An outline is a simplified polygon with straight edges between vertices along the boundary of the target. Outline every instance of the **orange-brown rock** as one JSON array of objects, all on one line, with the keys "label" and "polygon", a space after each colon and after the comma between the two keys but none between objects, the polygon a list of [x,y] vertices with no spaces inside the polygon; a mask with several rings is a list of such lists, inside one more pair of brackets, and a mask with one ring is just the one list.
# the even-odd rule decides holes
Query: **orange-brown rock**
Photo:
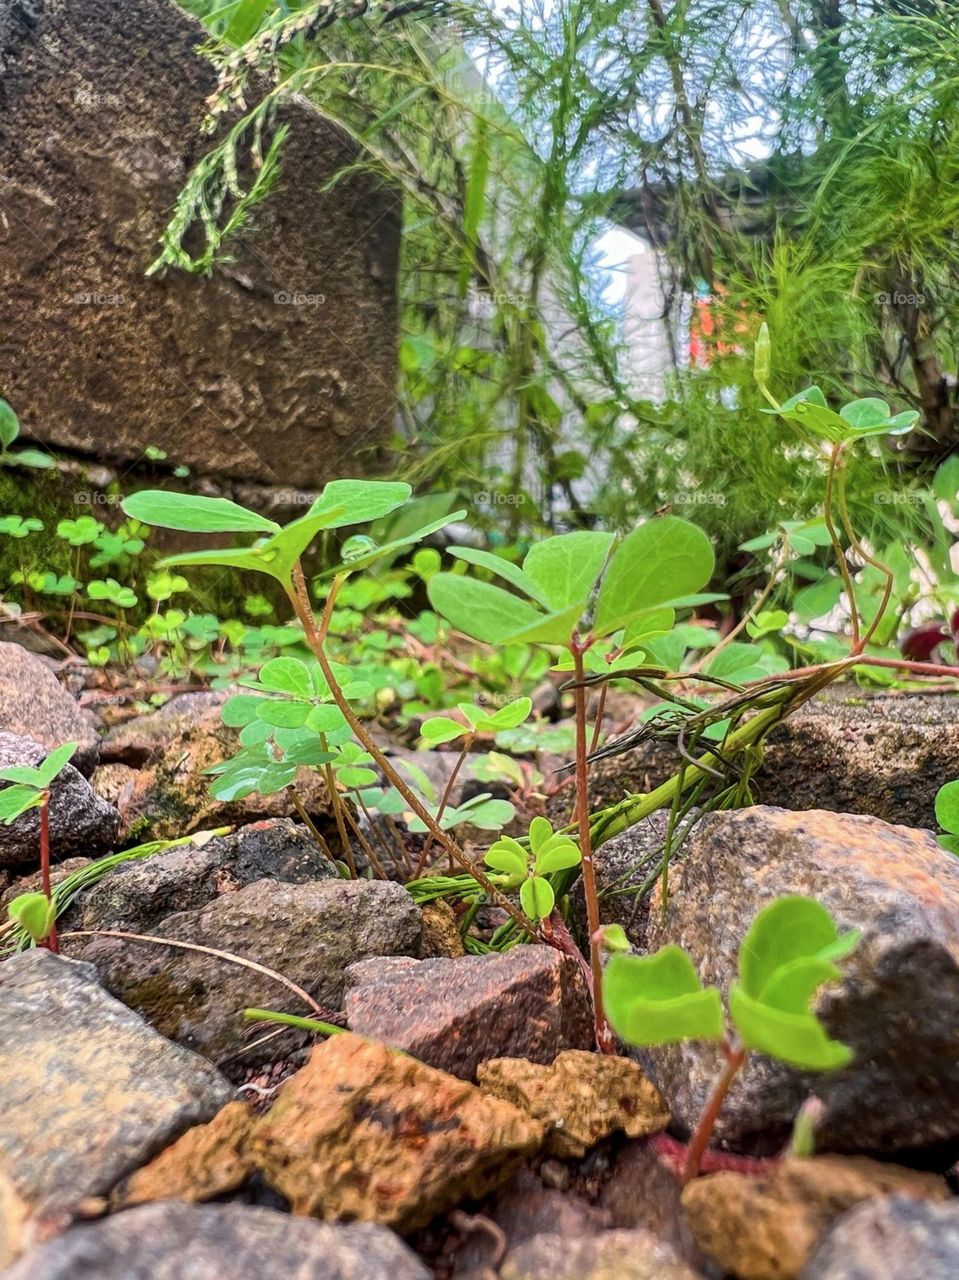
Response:
[{"label": "orange-brown rock", "polygon": [[314,1049],[306,1066],[285,1084],[275,1104],[255,1127],[251,1150],[270,1184],[290,1201],[294,1212],[326,1218],[377,1222],[406,1233],[466,1198],[481,1197],[507,1178],[523,1157],[538,1150],[545,1136],[542,1124],[510,1104],[482,1093],[474,1086],[358,1036],[343,1033]]},{"label": "orange-brown rock", "polygon": [[248,1105],[242,1102],[229,1102],[208,1124],[193,1127],[150,1162],[121,1182],[111,1195],[111,1206],[116,1209],[154,1201],[180,1200],[194,1203],[209,1200],[235,1190],[247,1180],[254,1167],[248,1144],[255,1119]]},{"label": "orange-brown rock", "polygon": [[465,949],[456,916],[449,904],[441,900],[425,904],[422,909],[423,931],[419,951],[419,959],[437,958],[456,958],[465,955]]},{"label": "orange-brown rock", "polygon": [[785,1159],[769,1173],[756,1177],[726,1171],[692,1181],[683,1191],[682,1202],[699,1247],[723,1269],[742,1280],[793,1280],[798,1277],[823,1234],[839,1216],[861,1202],[892,1193],[938,1202],[950,1196],[945,1182],[939,1176],[865,1158],[831,1155],[805,1159]]},{"label": "orange-brown rock", "polygon": [[483,1091],[517,1105],[547,1126],[547,1151],[560,1157],[580,1157],[602,1139],[619,1130],[636,1139],[666,1128],[670,1114],[658,1090],[648,1081],[637,1064],[629,1060],[580,1050],[569,1050],[559,1054],[551,1065],[543,1066],[517,1058],[495,1059],[480,1065],[477,1079]]}]

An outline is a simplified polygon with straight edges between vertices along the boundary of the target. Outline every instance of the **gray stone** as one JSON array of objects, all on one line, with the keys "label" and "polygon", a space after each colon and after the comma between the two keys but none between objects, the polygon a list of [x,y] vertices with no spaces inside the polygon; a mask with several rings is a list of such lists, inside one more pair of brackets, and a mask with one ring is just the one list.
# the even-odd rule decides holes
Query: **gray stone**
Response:
[{"label": "gray stone", "polygon": [[[642,939],[651,900],[640,893],[642,886],[660,864],[669,816],[668,810],[661,810],[603,844],[596,850],[594,858],[602,924],[620,924],[632,940]],[[587,923],[582,881],[579,876],[571,890],[570,899],[579,936],[586,938]]]},{"label": "gray stone", "polygon": [[[799,709],[768,737],[763,763],[754,778],[758,798],[765,804],[798,810],[820,809],[869,815],[910,826],[934,828],[934,796],[943,782],[959,775],[959,698],[937,695],[866,696],[858,687],[842,686],[828,691]],[[671,743],[653,740],[619,756],[596,762],[590,773],[591,809],[616,803],[628,792],[646,792],[674,774],[681,759]]]},{"label": "gray stone", "polygon": [[71,763],[87,776],[97,763],[99,741],[95,718],[80,707],[72,695],[62,687],[51,669],[42,659],[16,643],[0,642],[0,731],[30,738],[44,747],[47,753],[69,741],[79,743]]},{"label": "gray stone", "polygon": [[167,1202],[135,1208],[93,1224],[80,1226],[30,1252],[2,1274],[3,1280],[137,1280],[272,1280],[281,1276],[301,1280],[429,1280],[429,1273],[408,1247],[388,1229],[371,1224],[329,1225],[287,1215],[266,1208],[236,1205],[196,1206]]},{"label": "gray stone", "polygon": [[[672,941],[687,949],[704,982],[727,990],[735,974],[740,940],[759,909],[783,893],[804,894],[825,904],[841,928],[861,927],[863,940],[842,966],[843,980],[820,993],[818,1010],[831,1035],[853,1048],[855,1060],[839,1072],[805,1074],[754,1053],[732,1088],[717,1126],[717,1135],[747,1150],[774,1151],[787,1134],[803,1098],[814,1092],[825,1105],[817,1130],[820,1149],[885,1154],[959,1139],[959,1056],[956,1052],[959,1001],[959,859],[941,850],[929,834],[866,817],[820,811],[796,812],[757,806],[706,817],[692,837],[688,854],[672,872],[668,914],[650,910],[645,944],[651,952]],[[691,1128],[720,1066],[718,1047],[692,1042],[638,1054],[665,1095],[676,1123]]]},{"label": "gray stone", "polygon": [[120,1178],[139,1166],[192,1125],[209,1121],[231,1096],[229,1083],[202,1058],[166,1041],[99,986],[93,968],[35,949],[6,960],[0,968],[0,1170],[38,1219],[65,1214],[86,1197],[105,1194]]},{"label": "gray stone", "polygon": [[598,1236],[571,1237],[560,1234],[545,1234],[534,1237],[510,1251],[499,1272],[500,1280],[609,1280],[613,1277],[617,1280],[698,1280],[699,1275],[677,1256],[669,1245],[643,1230],[610,1230]]},{"label": "gray stone", "polygon": [[872,1200],[849,1211],[836,1222],[802,1272],[801,1280],[954,1280],[959,1273],[959,1201],[937,1204],[900,1196],[890,1196]]},{"label": "gray stone", "polygon": [[[608,1225],[607,1216],[577,1195],[543,1186],[539,1178],[527,1169],[521,1169],[511,1181],[482,1206],[483,1216],[494,1222],[504,1234],[509,1250],[540,1234],[557,1234],[569,1237],[598,1236]],[[488,1233],[477,1231],[470,1234],[456,1253],[453,1280],[486,1280],[497,1244]]]},{"label": "gray stone", "polygon": [[65,928],[110,929],[149,932],[165,918],[177,912],[198,909],[220,896],[266,878],[294,885],[338,878],[332,862],[323,854],[305,828],[287,819],[272,819],[249,825],[231,834],[169,849],[144,860],[119,866],[81,896],[65,920]]},{"label": "gray stone", "polygon": [[[49,813],[49,829],[51,856],[56,860],[73,855],[96,856],[110,851],[116,838],[120,820],[118,811],[95,794],[89,783],[78,770],[68,763],[53,782],[50,790]],[[0,867],[36,864],[39,858],[40,817],[38,809],[31,809],[8,825],[0,825]],[[49,752],[44,747],[27,737],[0,731],[0,766],[38,766]]]},{"label": "gray stone", "polygon": [[502,954],[421,960],[373,960],[351,965],[345,1005],[350,1030],[404,1050],[425,1063],[467,1080],[475,1080],[478,1064],[494,1057],[521,1057],[537,1063],[550,1063],[564,1048],[592,1049],[593,1033],[589,999],[582,973],[572,959],[547,946],[519,945]]},{"label": "gray stone", "polygon": [[201,721],[208,720],[218,725],[220,721],[219,710],[227,698],[238,689],[205,689],[180,694],[172,698],[157,710],[145,715],[136,716],[112,727],[100,742],[100,759],[107,763],[117,763],[140,768],[154,756],[162,754],[172,741]]},{"label": "gray stone", "polygon": [[[0,384],[31,436],[110,460],[137,461],[149,445],[161,447],[173,461],[221,476],[310,487],[337,475],[362,471],[368,451],[384,446],[393,427],[397,330],[396,265],[401,210],[398,192],[359,168],[325,191],[324,186],[359,155],[346,134],[300,97],[283,107],[279,121],[291,126],[278,187],[256,211],[255,228],[229,246],[230,258],[208,274],[144,275],[190,168],[218,141],[199,134],[216,78],[211,62],[197,51],[208,35],[198,20],[166,0],[0,0],[0,171],[4,176],[0,230],[0,331],[25,335],[18,351],[7,342],[0,351]],[[249,184],[248,158],[241,156],[242,183]]]},{"label": "gray stone", "polygon": [[[300,985],[325,1009],[338,1010],[342,999],[345,968],[354,958],[415,953],[421,932],[420,912],[404,888],[391,882],[338,880],[293,885],[262,880],[215,899],[202,908],[170,915],[152,931],[160,936],[223,950],[264,965]],[[165,1036],[218,1061],[233,1056],[244,1047],[246,1026],[240,1013],[245,1006],[256,1006],[309,1015],[303,1001],[275,980],[208,954],[100,937],[81,946],[79,953],[96,966],[107,989],[140,1013]]]}]

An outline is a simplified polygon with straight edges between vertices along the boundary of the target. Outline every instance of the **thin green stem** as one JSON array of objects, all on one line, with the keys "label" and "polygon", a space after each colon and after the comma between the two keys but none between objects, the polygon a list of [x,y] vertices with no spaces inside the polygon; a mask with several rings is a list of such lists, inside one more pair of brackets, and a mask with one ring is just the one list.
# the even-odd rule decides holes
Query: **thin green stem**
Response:
[{"label": "thin green stem", "polygon": [[[473,744],[475,735],[468,732],[464,738],[461,750],[446,783],[436,815],[435,820],[437,826],[441,827],[443,816],[448,806],[457,777]],[[421,875],[425,867],[433,842],[433,834],[429,833],[422,853],[419,859],[414,873],[415,877]],[[453,860],[450,856],[449,870],[453,872]]]},{"label": "thin green stem", "polygon": [[850,572],[843,547],[833,520],[833,494],[837,472],[841,464],[843,445],[835,444],[832,448],[827,472],[823,505],[823,514],[841,578],[848,598],[853,638],[853,653],[860,652],[860,622],[857,604]]}]

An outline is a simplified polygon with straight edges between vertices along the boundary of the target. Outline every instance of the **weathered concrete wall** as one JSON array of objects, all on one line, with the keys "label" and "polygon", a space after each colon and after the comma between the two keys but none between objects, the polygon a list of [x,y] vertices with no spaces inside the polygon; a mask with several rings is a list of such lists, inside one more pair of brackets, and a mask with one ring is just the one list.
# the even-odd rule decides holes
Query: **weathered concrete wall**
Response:
[{"label": "weathered concrete wall", "polygon": [[321,195],[321,184],[355,156],[349,139],[304,102],[293,105],[286,116],[292,125],[279,185],[255,214],[255,225],[234,248],[235,261],[203,279],[176,271],[148,280],[144,273],[187,171],[210,144],[197,133],[214,80],[210,63],[194,51],[205,35],[197,21],[167,0],[0,0],[0,391],[16,408],[26,432],[46,442],[116,461],[135,461],[149,444],[197,470],[272,484],[310,485],[375,466],[375,451],[391,434],[395,405],[396,263],[400,224],[400,197],[368,176],[353,176]]}]

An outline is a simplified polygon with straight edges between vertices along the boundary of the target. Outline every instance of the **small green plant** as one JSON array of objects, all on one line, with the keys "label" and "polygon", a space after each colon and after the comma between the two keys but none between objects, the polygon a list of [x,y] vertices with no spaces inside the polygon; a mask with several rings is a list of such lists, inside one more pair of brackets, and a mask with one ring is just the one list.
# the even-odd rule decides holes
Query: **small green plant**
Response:
[{"label": "small green plant", "polygon": [[[303,631],[288,633],[295,644],[305,639],[316,670],[298,661],[275,660],[255,684],[259,696],[228,702],[226,716],[241,728],[241,752],[219,774],[216,794],[237,798],[254,790],[287,788],[304,818],[292,782],[300,763],[322,767],[350,874],[354,872],[348,825],[375,867],[376,855],[338,793],[333,766],[355,771],[352,780],[374,781],[373,764],[425,829],[463,870],[471,873],[527,934],[535,933],[534,925],[472,863],[445,828],[450,822],[439,821],[367,731],[351,701],[352,674],[331,661],[327,644],[338,594],[352,575],[399,554],[465,514],[453,512],[420,527],[402,529],[382,543],[367,535],[352,535],[343,543],[341,563],[320,581],[326,597],[319,617],[315,614],[301,558],[321,532],[377,521],[405,506],[411,497],[410,486],[402,482],[339,480],[330,482],[305,514],[283,526],[230,500],[163,491],[142,491],[125,500],[123,509],[131,519],[185,532],[238,534],[250,537],[250,543],[179,554],[162,560],[160,569],[208,566],[269,575],[281,586]],[[476,803],[468,815],[476,821]]]},{"label": "small green plant", "polygon": [[[634,662],[641,662],[643,642],[672,628],[678,609],[719,598],[701,593],[713,573],[714,559],[708,539],[697,527],[679,518],[668,516],[647,521],[618,542],[613,533],[579,532],[548,537],[530,548],[521,566],[491,553],[460,545],[449,549],[458,559],[501,579],[513,590],[461,573],[438,573],[430,579],[427,592],[434,609],[465,635],[496,646],[522,643],[562,647],[569,653],[574,679],[576,732],[576,802],[573,819],[577,827],[590,939],[590,956],[597,1043],[607,1053],[615,1050],[602,1007],[602,971],[598,940],[600,923],[589,812],[585,681],[589,653],[597,643],[610,639],[619,652],[637,652]],[[536,892],[536,902],[546,902],[546,892],[527,888],[527,897]]]},{"label": "small green plant", "polygon": [[17,416],[7,401],[0,397],[0,465],[15,465],[47,470],[54,466],[53,458],[48,454],[40,450],[28,448],[11,453],[9,448],[17,439],[20,434],[20,424]]},{"label": "small green plant", "polygon": [[959,855],[959,780],[944,783],[937,793],[935,801],[935,813],[940,832],[936,839],[939,846],[948,852]]},{"label": "small green plant", "polygon": [[50,874],[49,809],[50,789],[54,781],[76,751],[78,742],[69,742],[51,752],[39,766],[10,766],[0,769],[0,781],[10,784],[0,792],[0,820],[7,826],[25,813],[35,808],[40,810],[40,864],[42,892],[17,896],[8,906],[8,913],[13,920],[29,933],[35,942],[57,953],[59,949],[56,927],[56,911],[52,898]]},{"label": "small green plant", "polygon": [[512,837],[502,837],[493,844],[485,854],[484,861],[495,872],[500,873],[502,888],[519,891],[520,900],[526,914],[533,920],[548,920],[555,907],[555,893],[546,875],[580,866],[581,860],[580,850],[573,839],[561,833],[555,833],[551,824],[545,817],[535,817],[530,824],[527,849]]},{"label": "small green plant", "polygon": [[689,1143],[683,1177],[685,1182],[695,1177],[729,1089],[751,1052],[759,1052],[803,1070],[828,1071],[842,1068],[852,1060],[852,1050],[831,1038],[810,1005],[820,987],[841,977],[837,962],[850,954],[860,940],[858,929],[840,934],[828,911],[813,899],[785,895],[759,911],[739,947],[738,978],[729,989],[728,1012],[734,1030],[727,1033],[720,990],[703,986],[688,953],[671,944],[648,956],[612,955],[604,976],[606,1008],[613,1027],[627,1043],[637,1046],[655,1046],[691,1040],[719,1042],[725,1063]]}]

